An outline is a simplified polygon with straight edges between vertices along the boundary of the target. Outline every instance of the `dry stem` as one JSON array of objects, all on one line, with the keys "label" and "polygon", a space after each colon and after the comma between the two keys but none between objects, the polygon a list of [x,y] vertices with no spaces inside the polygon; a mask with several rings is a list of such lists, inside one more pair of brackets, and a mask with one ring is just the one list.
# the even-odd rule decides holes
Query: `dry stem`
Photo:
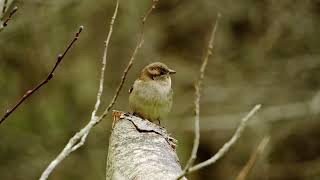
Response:
[{"label": "dry stem", "polygon": [[192,166],[195,160],[196,160],[198,148],[199,147],[200,135],[199,119],[200,105],[201,90],[202,82],[204,78],[204,74],[207,64],[209,57],[212,53],[214,39],[216,30],[218,25],[219,19],[221,15],[219,14],[218,13],[217,19],[212,31],[211,36],[208,43],[207,51],[204,57],[203,62],[200,69],[199,79],[195,86],[195,102],[194,100],[195,106],[195,135],[192,152],[190,157],[183,171],[176,179],[180,179],[185,176],[185,175],[203,168],[214,163],[224,155],[237,140],[241,135],[244,128],[248,119],[262,106],[260,105],[256,105],[247,115],[247,116],[242,119],[241,123],[238,128],[234,135],[214,156],[207,160],[194,166]]},{"label": "dry stem", "polygon": [[8,0],[4,0],[3,5],[2,11],[2,15],[1,15],[2,17],[5,13],[7,9],[7,6]]},{"label": "dry stem", "polygon": [[248,121],[261,107],[260,103],[259,105],[258,103],[241,121],[241,122],[236,131],[232,137],[228,142],[224,144],[222,148],[220,148],[218,152],[213,156],[209,159],[200,163],[189,168],[189,170],[179,176],[178,178],[180,178],[187,174],[197,171],[205,167],[215,163],[218,160],[224,156],[234,144],[235,144],[242,134],[243,131]]},{"label": "dry stem", "polygon": [[99,123],[109,112],[115,103],[124,84],[127,75],[132,66],[136,56],[144,41],[143,39],[144,35],[144,31],[145,23],[148,17],[151,13],[153,9],[155,9],[158,0],[153,0],[153,4],[152,5],[149,9],[145,15],[142,20],[142,26],[139,39],[136,46],[134,51],[131,57],[127,66],[123,72],[123,73],[120,84],[119,84],[115,94],[112,99],[108,106],[100,117],[98,118],[97,123]]},{"label": "dry stem", "polygon": [[92,128],[102,120],[108,113],[115,103],[123,86],[126,76],[132,65],[134,61],[136,55],[141,47],[143,42],[144,30],[144,25],[147,18],[151,12],[155,7],[157,1],[155,1],[144,17],[142,21],[142,28],[139,40],[135,49],[125,70],[124,70],[122,78],[120,83],[113,98],[108,106],[101,116],[95,116],[98,110],[100,105],[100,101],[103,90],[104,77],[104,73],[106,64],[107,51],[111,36],[113,29],[113,25],[117,15],[119,4],[119,0],[117,1],[113,16],[110,23],[110,27],[108,35],[105,44],[104,56],[103,56],[101,72],[100,83],[99,89],[97,95],[97,100],[89,122],[87,125],[72,137],[64,148],[60,153],[50,164],[40,177],[40,180],[46,180],[50,174],[58,164],[68,156],[72,152],[76,150],[84,144],[88,135]]},{"label": "dry stem", "polygon": [[[0,32],[7,26],[9,21],[11,20],[13,15],[17,12],[18,8],[16,5],[9,14],[9,15],[5,20],[1,21],[0,22],[1,22],[0,27]],[[1,15],[4,16],[5,14],[5,12],[7,8],[6,7],[6,3],[7,5],[6,0],[2,11],[3,14]],[[1,20],[3,17],[0,18]]]},{"label": "dry stem", "polygon": [[72,46],[77,40],[83,28],[83,26],[80,26],[80,27],[74,38],[68,46],[64,52],[64,53],[59,55],[55,64],[51,71],[45,79],[37,85],[34,89],[30,90],[27,91],[13,107],[9,110],[8,109],[2,118],[1,117],[0,124],[6,120],[10,115],[12,113],[28,98],[34,93],[38,90],[43,86],[49,82],[53,77],[54,76],[54,72],[59,65],[62,61],[64,57]]},{"label": "dry stem", "polygon": [[251,155],[249,160],[240,172],[236,179],[237,180],[245,180],[247,177],[250,171],[253,167],[255,163],[257,160],[258,156],[262,154],[269,142],[270,138],[270,136],[267,136],[262,139],[257,148]]},{"label": "dry stem", "polygon": [[119,0],[117,0],[115,9],[113,15],[111,19],[108,35],[105,44],[104,54],[102,60],[102,64],[98,91],[97,96],[96,102],[94,108],[92,112],[91,118],[88,124],[71,138],[67,144],[64,148],[54,160],[53,160],[42,174],[40,178],[40,180],[44,180],[48,178],[48,177],[58,164],[63,160],[72,152],[76,150],[83,145],[89,132],[96,122],[96,114],[99,108],[101,100],[101,96],[103,92],[104,76],[105,69],[107,60],[107,52],[109,45],[109,44],[113,30],[113,25],[117,15],[119,4]]},{"label": "dry stem", "polygon": [[201,89],[203,78],[204,80],[205,71],[208,61],[209,58],[212,53],[216,31],[218,27],[219,19],[221,15],[219,14],[218,13],[216,22],[213,27],[210,38],[208,43],[207,50],[205,55],[200,69],[199,78],[195,86],[195,98],[194,102],[195,106],[195,136],[191,155],[183,171],[184,175],[192,165],[197,157],[197,153],[199,145],[200,135],[199,119],[200,111],[200,105]]}]

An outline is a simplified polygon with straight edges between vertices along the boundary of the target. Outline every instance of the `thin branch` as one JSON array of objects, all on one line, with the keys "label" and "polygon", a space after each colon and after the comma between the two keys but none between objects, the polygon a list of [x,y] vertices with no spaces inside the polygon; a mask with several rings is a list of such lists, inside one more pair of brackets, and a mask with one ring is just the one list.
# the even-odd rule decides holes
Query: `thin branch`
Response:
[{"label": "thin branch", "polygon": [[[277,121],[286,121],[293,120],[299,118],[305,118],[311,116],[318,116],[320,113],[319,103],[320,101],[320,91],[315,96],[308,100],[299,102],[294,102],[286,104],[281,105],[267,106],[263,108],[255,118],[255,122],[264,124],[273,123]],[[243,116],[244,112],[237,112],[239,113],[210,116],[201,117],[201,121],[207,126],[201,128],[201,130],[208,131],[217,130],[221,130],[234,129],[237,125],[237,120]],[[193,127],[191,125],[187,125],[182,129],[179,130],[183,131],[193,131]],[[193,119],[186,119],[186,121]],[[306,118],[309,119],[311,118]]]},{"label": "thin branch", "polygon": [[66,158],[70,153],[76,150],[81,147],[84,143],[89,132],[96,122],[96,114],[100,106],[101,98],[103,91],[104,77],[106,64],[107,62],[107,55],[109,44],[113,30],[113,26],[116,18],[117,16],[119,4],[119,0],[117,0],[115,9],[112,17],[110,23],[109,30],[105,44],[104,54],[102,60],[101,72],[100,76],[99,87],[97,94],[97,97],[95,105],[91,115],[91,118],[88,124],[71,138],[68,143],[55,159],[52,161],[42,174],[40,178],[40,180],[44,180],[48,178],[48,177],[60,162]]},{"label": "thin branch", "polygon": [[1,15],[2,17],[5,13],[7,9],[7,6],[8,0],[4,0],[3,2],[2,15]]},{"label": "thin branch", "polygon": [[115,103],[124,84],[127,75],[132,66],[136,56],[144,41],[143,39],[144,35],[145,23],[147,19],[151,13],[153,9],[155,9],[158,2],[158,0],[153,0],[153,4],[152,5],[149,9],[145,15],[142,20],[142,26],[139,39],[136,46],[134,51],[131,57],[127,66],[123,72],[123,73],[120,84],[119,84],[115,94],[112,99],[108,106],[103,113],[97,120],[97,123],[99,123],[109,112]]},{"label": "thin branch", "polygon": [[261,107],[260,103],[259,105],[258,103],[241,121],[241,122],[236,131],[230,140],[226,143],[223,146],[216,154],[209,159],[191,167],[189,169],[186,173],[179,176],[179,178],[184,176],[185,175],[199,170],[214,163],[225,155],[234,144],[235,144],[242,134],[243,131],[248,121]]},{"label": "thin branch", "polygon": [[105,42],[105,47],[103,56],[102,61],[101,72],[100,76],[99,89],[97,95],[96,103],[94,107],[94,110],[92,111],[91,118],[92,123],[89,123],[90,125],[88,129],[86,130],[81,138],[80,142],[72,147],[72,151],[74,151],[76,150],[84,144],[89,133],[92,127],[97,123],[97,119],[96,114],[100,106],[101,98],[101,96],[103,92],[104,78],[106,65],[107,61],[107,57],[108,49],[111,37],[113,30],[113,26],[118,13],[119,1],[120,0],[117,0],[115,10],[110,22],[109,30],[106,41]]},{"label": "thin branch", "polygon": [[10,115],[12,113],[28,98],[34,93],[38,90],[43,86],[49,82],[53,77],[54,76],[54,72],[59,65],[62,61],[64,57],[72,46],[77,40],[78,39],[80,34],[83,29],[83,26],[80,26],[80,27],[74,38],[68,46],[64,52],[64,53],[59,55],[55,64],[53,68],[46,78],[41,82],[33,89],[32,90],[28,90],[21,98],[11,109],[7,110],[3,117],[1,118],[0,123],[0,124],[6,120]]},{"label": "thin branch", "polygon": [[199,118],[200,114],[200,106],[201,88],[205,73],[205,71],[209,58],[212,54],[212,53],[216,31],[218,27],[219,20],[221,16],[218,12],[217,19],[214,26],[213,27],[210,38],[208,43],[207,50],[202,63],[199,74],[199,78],[195,86],[195,98],[194,102],[195,106],[195,134],[193,146],[191,155],[183,171],[183,174],[185,174],[193,164],[197,156],[198,146],[199,148],[200,132],[200,128],[199,124],[200,122]]},{"label": "thin branch", "polygon": [[152,6],[145,15],[142,20],[142,28],[139,40],[135,49],[126,68],[123,73],[121,81],[119,85],[113,98],[108,106],[101,116],[97,117],[96,114],[99,108],[100,104],[100,100],[103,89],[104,74],[106,62],[107,51],[109,43],[113,29],[113,25],[117,15],[119,3],[119,0],[117,2],[113,16],[110,23],[110,27],[107,39],[105,42],[105,47],[104,54],[102,62],[102,67],[101,71],[100,84],[97,96],[97,101],[91,116],[91,118],[88,124],[71,138],[68,143],[56,158],[51,162],[47,168],[43,173],[40,178],[40,180],[44,180],[48,178],[48,177],[57,165],[63,160],[71,153],[76,150],[84,144],[88,135],[92,128],[102,120],[108,113],[115,103],[121,90],[125,80],[126,76],[132,65],[134,61],[136,55],[141,47],[143,43],[144,29],[144,25],[148,17],[151,12],[155,7],[157,1],[155,0]]},{"label": "thin branch", "polygon": [[7,26],[9,21],[12,19],[13,15],[17,12],[18,8],[16,5],[12,10],[7,18],[2,22],[1,21],[0,28],[0,32]]},{"label": "thin branch", "polygon": [[270,138],[270,136],[265,136],[261,141],[258,146],[256,150],[252,153],[249,160],[244,167],[240,172],[237,177],[236,180],[245,180],[247,177],[250,171],[253,167],[255,163],[257,160],[258,156],[262,154],[269,142]]},{"label": "thin branch", "polygon": [[117,16],[118,9],[119,5],[119,0],[117,0],[116,5],[113,16],[112,17],[110,23],[109,30],[106,41],[105,42],[105,47],[102,62],[101,74],[100,77],[99,90],[97,94],[97,98],[96,103],[94,107],[94,109],[92,113],[91,119],[96,116],[96,114],[100,105],[101,100],[101,96],[103,92],[104,78],[105,70],[107,61],[107,57],[108,49],[111,37],[113,30],[113,25]]}]

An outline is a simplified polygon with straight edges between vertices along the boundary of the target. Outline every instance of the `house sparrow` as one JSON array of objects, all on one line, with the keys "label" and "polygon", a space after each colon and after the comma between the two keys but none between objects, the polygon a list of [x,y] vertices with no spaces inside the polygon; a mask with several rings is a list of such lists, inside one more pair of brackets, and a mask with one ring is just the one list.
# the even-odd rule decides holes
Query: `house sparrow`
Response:
[{"label": "house sparrow", "polygon": [[129,99],[129,105],[134,114],[140,117],[148,120],[152,122],[158,121],[160,125],[160,120],[167,116],[171,109],[172,105],[172,100],[173,92],[171,86],[171,79],[170,75],[177,72],[171,69],[170,69],[164,64],[160,62],[155,62],[150,64],[143,68],[139,77],[134,83],[132,87],[129,91],[130,94]]}]

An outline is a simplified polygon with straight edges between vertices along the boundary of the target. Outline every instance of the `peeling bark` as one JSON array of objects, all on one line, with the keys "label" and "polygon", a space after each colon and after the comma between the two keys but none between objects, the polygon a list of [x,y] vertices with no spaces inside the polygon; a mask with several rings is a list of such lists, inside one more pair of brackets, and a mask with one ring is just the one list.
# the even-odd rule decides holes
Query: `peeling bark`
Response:
[{"label": "peeling bark", "polygon": [[110,137],[107,162],[106,177],[107,180],[120,180],[125,179],[146,180],[158,180],[175,179],[182,171],[175,149],[175,140],[168,135],[165,129],[159,126],[141,118],[116,111],[113,113],[114,123],[114,128]]}]

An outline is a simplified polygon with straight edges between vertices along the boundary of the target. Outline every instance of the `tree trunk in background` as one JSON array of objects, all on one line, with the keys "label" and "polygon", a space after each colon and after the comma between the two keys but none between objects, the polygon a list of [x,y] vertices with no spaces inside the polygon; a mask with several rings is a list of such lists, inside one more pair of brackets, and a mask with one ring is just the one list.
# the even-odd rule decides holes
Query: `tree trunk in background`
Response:
[{"label": "tree trunk in background", "polygon": [[150,122],[134,116],[125,114],[125,113],[115,111],[113,115],[115,125],[109,140],[108,156],[107,160],[106,179],[111,180],[133,179],[137,180],[144,179],[153,180],[160,179],[158,180],[175,179],[182,171],[175,149],[174,139],[169,136],[164,128]]}]

